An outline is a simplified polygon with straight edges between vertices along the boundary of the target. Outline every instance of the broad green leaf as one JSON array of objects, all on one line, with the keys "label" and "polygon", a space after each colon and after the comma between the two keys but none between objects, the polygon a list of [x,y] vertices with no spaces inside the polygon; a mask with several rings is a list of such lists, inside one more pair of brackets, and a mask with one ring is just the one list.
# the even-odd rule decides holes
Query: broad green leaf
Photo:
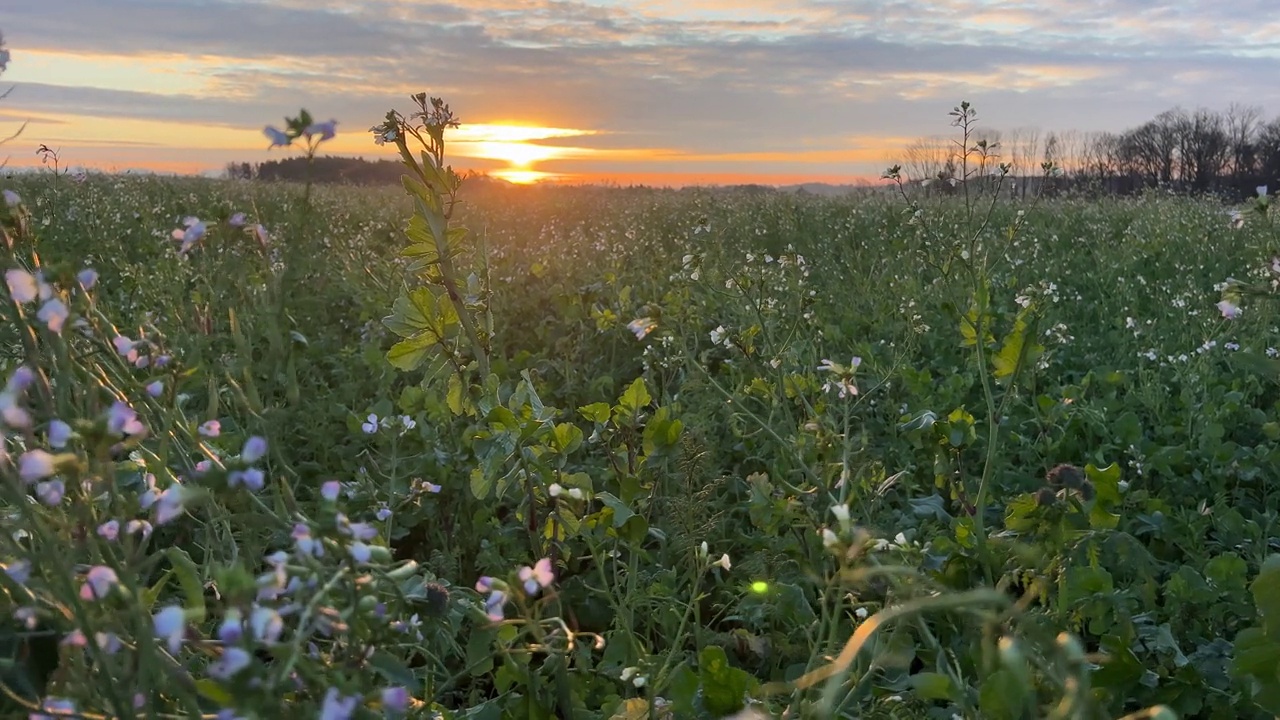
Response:
[{"label": "broad green leaf", "polygon": [[651,398],[643,378],[637,378],[627,389],[619,399],[618,404],[624,415],[632,416],[650,404]]},{"label": "broad green leaf", "polygon": [[954,685],[950,677],[939,673],[929,672],[922,672],[911,676],[910,681],[917,695],[926,700],[953,700],[956,694]]},{"label": "broad green leaf", "polygon": [[393,367],[403,371],[411,371],[419,367],[429,352],[436,344],[435,340],[428,335],[424,334],[397,342],[387,353],[386,358]]},{"label": "broad green leaf", "polygon": [[578,408],[580,414],[586,419],[597,424],[603,424],[608,422],[610,416],[611,408],[608,403],[598,402]]}]

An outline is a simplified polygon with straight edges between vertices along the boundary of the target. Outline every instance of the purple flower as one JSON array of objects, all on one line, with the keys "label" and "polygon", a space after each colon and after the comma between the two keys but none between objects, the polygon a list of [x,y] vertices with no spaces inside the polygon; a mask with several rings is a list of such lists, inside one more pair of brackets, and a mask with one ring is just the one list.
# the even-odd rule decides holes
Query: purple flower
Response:
[{"label": "purple flower", "polygon": [[165,642],[171,653],[178,653],[185,636],[186,628],[185,612],[181,606],[167,606],[153,616],[153,630],[157,639]]},{"label": "purple flower", "polygon": [[410,697],[407,689],[400,687],[390,687],[381,691],[381,703],[384,710],[394,713],[403,713],[407,708]]},{"label": "purple flower", "polygon": [[57,506],[62,500],[65,493],[65,486],[62,480],[55,479],[49,481],[41,482],[36,485],[36,494],[40,501],[50,506]]},{"label": "purple flower", "polygon": [[160,494],[156,503],[156,511],[155,524],[164,525],[179,517],[185,512],[184,501],[186,497],[186,488],[180,484],[175,482]]},{"label": "purple flower", "polygon": [[173,230],[171,234],[174,239],[182,242],[178,251],[180,255],[187,253],[190,249],[202,239],[207,231],[207,226],[196,217],[187,217],[184,221],[184,227]]},{"label": "purple flower", "polygon": [[48,433],[48,442],[52,447],[60,449],[64,447],[70,438],[72,433],[71,427],[62,420],[55,419],[50,422]]},{"label": "purple flower", "polygon": [[87,268],[77,273],[77,279],[81,286],[86,291],[91,290],[96,284],[99,278],[98,272],[91,268]]},{"label": "purple flower", "polygon": [[163,393],[164,389],[163,381],[159,380],[156,380],[146,386],[146,390],[149,395],[154,398],[158,397]]},{"label": "purple flower", "polygon": [[34,383],[36,379],[35,371],[24,365],[18,367],[8,381],[6,385],[6,391],[16,394],[22,393]]},{"label": "purple flower", "polygon": [[263,130],[264,135],[272,142],[267,149],[271,149],[278,146],[282,147],[290,145],[292,141],[288,134],[272,126],[266,126]]},{"label": "purple flower", "polygon": [[321,495],[324,500],[331,502],[336,501],[341,490],[341,486],[339,482],[335,480],[331,480],[322,484],[321,491]]},{"label": "purple flower", "polygon": [[274,645],[283,633],[284,625],[281,615],[273,609],[259,606],[255,606],[249,618],[249,624],[253,637],[258,641],[267,645]]},{"label": "purple flower", "polygon": [[265,476],[262,470],[255,468],[249,468],[242,471],[233,471],[228,474],[228,485],[233,488],[242,484],[253,493],[259,491],[263,488],[265,481]]},{"label": "purple flower", "polygon": [[101,632],[95,633],[95,642],[99,648],[109,655],[113,655],[122,649],[123,645],[118,636],[113,633]]},{"label": "purple flower", "polygon": [[241,458],[244,462],[251,463],[256,462],[266,454],[267,450],[267,440],[259,436],[252,436],[246,442],[243,447],[241,454]]},{"label": "purple flower", "polygon": [[361,565],[366,564],[371,560],[371,548],[363,542],[357,541],[352,543],[349,549],[349,553],[356,563]]},{"label": "purple flower", "polygon": [[32,274],[22,269],[11,269],[6,271],[5,277],[9,292],[14,301],[23,304],[34,301],[37,297],[38,293],[37,281]]},{"label": "purple flower", "polygon": [[198,433],[203,436],[213,438],[219,437],[220,433],[220,422],[214,418],[213,420],[209,420],[199,426]]},{"label": "purple flower", "polygon": [[140,534],[144,540],[151,535],[153,528],[151,524],[144,520],[135,519],[130,521],[126,526],[126,534],[131,535]]},{"label": "purple flower", "polygon": [[1241,313],[1241,308],[1235,304],[1227,300],[1222,300],[1216,305],[1222,315],[1226,319],[1236,319]]},{"label": "purple flower", "polygon": [[99,525],[96,531],[99,536],[109,541],[115,541],[118,536],[120,528],[119,522],[113,519]]},{"label": "purple flower", "polygon": [[335,137],[337,120],[331,120],[326,122],[316,123],[309,126],[304,130],[304,134],[309,138],[316,134],[320,136],[318,142],[326,141]]},{"label": "purple flower", "polygon": [[485,607],[486,613],[491,620],[498,622],[504,619],[504,615],[503,608],[507,599],[507,594],[500,590],[493,590],[485,601]]},{"label": "purple flower", "polygon": [[31,572],[31,563],[26,559],[7,564],[0,563],[0,567],[9,578],[20,585],[24,585],[28,582]]},{"label": "purple flower", "polygon": [[242,212],[236,212],[229,218],[228,223],[234,227],[242,227],[246,221],[246,215]]},{"label": "purple flower", "polygon": [[62,329],[70,313],[66,305],[58,298],[51,298],[44,303],[37,314],[37,318],[44,323],[50,331],[56,334],[61,334]]},{"label": "purple flower", "polygon": [[292,536],[295,541],[298,553],[303,556],[319,556],[323,555],[323,545],[312,536],[310,529],[306,524],[299,523],[295,525]]},{"label": "purple flower", "polygon": [[374,514],[378,521],[384,522],[394,514],[388,507],[384,505],[378,509],[378,511]]},{"label": "purple flower", "polygon": [[251,663],[252,656],[244,649],[232,646],[224,648],[222,656],[218,661],[209,666],[208,671],[211,677],[220,680],[225,680],[229,679],[243,670]]},{"label": "purple flower", "polygon": [[[14,191],[6,189],[0,192],[0,194],[3,198],[7,207],[14,208],[18,206],[21,202],[20,196]],[[8,51],[0,50],[0,70],[3,70],[9,57]]]},{"label": "purple flower", "polygon": [[22,481],[27,484],[46,478],[54,474],[55,470],[54,463],[55,457],[46,451],[39,449],[24,452],[19,459],[19,476]]},{"label": "purple flower", "polygon": [[85,583],[81,587],[79,594],[82,600],[94,601],[104,597],[120,582],[114,570],[108,567],[99,565],[92,568],[87,573]]},{"label": "purple flower", "polygon": [[349,720],[353,715],[360,696],[354,695],[347,697],[341,696],[336,688],[330,687],[326,693],[318,720]]},{"label": "purple flower", "polygon": [[550,586],[554,580],[554,576],[549,558],[542,558],[531,568],[527,566],[520,568],[519,577],[527,594],[531,596],[536,595],[540,588],[545,588]]},{"label": "purple flower", "polygon": [[108,413],[108,429],[111,433],[130,435],[137,435],[144,432],[145,428],[138,419],[136,411],[127,404],[121,401],[115,401]]},{"label": "purple flower", "polygon": [[243,635],[242,618],[241,612],[235,608],[231,608],[227,612],[217,631],[217,637],[224,644],[229,645],[234,644],[239,642]]}]

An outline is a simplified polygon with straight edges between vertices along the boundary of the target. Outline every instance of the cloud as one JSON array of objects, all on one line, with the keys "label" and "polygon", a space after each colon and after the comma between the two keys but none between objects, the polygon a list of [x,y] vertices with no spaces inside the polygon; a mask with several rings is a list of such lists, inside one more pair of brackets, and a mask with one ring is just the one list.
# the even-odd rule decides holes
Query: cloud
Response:
[{"label": "cloud", "polygon": [[600,0],[589,2],[546,0],[366,0],[8,0],[0,11],[0,26],[15,57],[6,78],[16,86],[5,112],[103,117],[104,122],[140,120],[239,130],[244,149],[257,148],[259,128],[303,107],[337,120],[351,147],[368,147],[354,137],[420,89],[446,97],[465,122],[517,121],[593,133],[538,142],[594,152],[559,153],[563,165],[622,158],[636,165],[647,149],[655,166],[682,162],[706,169],[732,163],[762,168],[812,166],[794,153],[819,153],[825,173],[852,165],[869,170],[866,150],[850,155],[854,141],[889,148],[896,137],[945,133],[947,109],[967,98],[995,125],[1121,130],[1175,104],[1220,107],[1239,99],[1280,109],[1280,93],[1273,81],[1280,29],[1270,2],[1255,0],[1154,7],[1144,0],[1033,0],[996,4],[980,0],[935,0],[925,12],[915,0]]}]

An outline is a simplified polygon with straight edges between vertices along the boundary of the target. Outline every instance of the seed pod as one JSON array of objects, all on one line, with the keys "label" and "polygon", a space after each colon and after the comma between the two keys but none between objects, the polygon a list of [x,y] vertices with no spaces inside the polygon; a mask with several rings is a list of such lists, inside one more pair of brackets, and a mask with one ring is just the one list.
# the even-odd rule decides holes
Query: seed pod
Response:
[{"label": "seed pod", "polygon": [[450,598],[450,594],[447,588],[439,583],[432,582],[425,585],[426,596],[425,599],[425,613],[428,617],[439,618],[444,616],[447,611]]}]

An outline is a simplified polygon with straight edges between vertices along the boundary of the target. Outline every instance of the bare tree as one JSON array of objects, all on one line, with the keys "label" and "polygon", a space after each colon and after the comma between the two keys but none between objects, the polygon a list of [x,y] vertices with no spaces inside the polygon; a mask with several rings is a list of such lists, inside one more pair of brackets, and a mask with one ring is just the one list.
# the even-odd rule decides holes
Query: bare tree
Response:
[{"label": "bare tree", "polygon": [[903,165],[907,171],[908,177],[912,180],[919,181],[938,178],[943,171],[954,154],[954,150],[949,139],[934,136],[918,139],[906,147]]},{"label": "bare tree", "polygon": [[1257,157],[1255,142],[1256,136],[1261,127],[1263,111],[1259,106],[1248,106],[1238,103],[1231,103],[1225,115],[1226,131],[1230,145],[1230,172],[1238,177],[1256,173]]},{"label": "bare tree", "polygon": [[1180,179],[1194,190],[1203,191],[1210,189],[1217,183],[1230,158],[1230,142],[1223,116],[1215,112],[1202,108],[1189,115],[1179,117],[1177,124],[1180,170]]}]

